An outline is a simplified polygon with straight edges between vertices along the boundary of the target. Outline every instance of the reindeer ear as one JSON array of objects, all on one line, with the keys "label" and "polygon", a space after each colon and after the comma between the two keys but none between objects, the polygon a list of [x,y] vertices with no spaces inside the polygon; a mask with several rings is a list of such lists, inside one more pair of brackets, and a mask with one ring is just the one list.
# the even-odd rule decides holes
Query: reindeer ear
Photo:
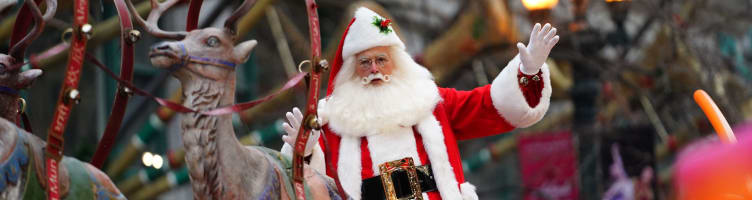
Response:
[{"label": "reindeer ear", "polygon": [[257,44],[257,40],[250,40],[241,43],[235,46],[233,51],[234,57],[242,62],[246,62],[250,55],[250,53]]},{"label": "reindeer ear", "polygon": [[32,69],[20,73],[18,77],[18,86],[19,88],[23,88],[27,87],[42,74],[42,70],[38,69]]}]

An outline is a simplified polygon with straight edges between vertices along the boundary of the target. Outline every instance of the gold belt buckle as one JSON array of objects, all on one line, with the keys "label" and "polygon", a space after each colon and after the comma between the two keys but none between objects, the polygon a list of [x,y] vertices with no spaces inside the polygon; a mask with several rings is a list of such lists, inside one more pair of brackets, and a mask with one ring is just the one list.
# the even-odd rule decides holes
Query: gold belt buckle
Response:
[{"label": "gold belt buckle", "polygon": [[[379,165],[380,174],[385,196],[387,200],[399,200],[412,199],[423,200],[422,191],[419,183],[415,165],[413,160],[410,156],[402,159],[383,163]],[[410,186],[412,193],[410,196],[403,198],[398,199],[395,190],[393,181],[391,177],[392,173],[399,170],[405,170],[407,173]]]}]

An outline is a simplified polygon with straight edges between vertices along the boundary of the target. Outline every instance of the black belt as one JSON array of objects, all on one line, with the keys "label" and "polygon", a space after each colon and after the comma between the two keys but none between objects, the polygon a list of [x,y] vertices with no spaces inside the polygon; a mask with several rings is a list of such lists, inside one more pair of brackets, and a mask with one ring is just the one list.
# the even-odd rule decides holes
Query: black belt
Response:
[{"label": "black belt", "polygon": [[[381,178],[381,175],[363,180],[361,190],[363,200],[382,200],[386,199],[384,189]],[[399,170],[392,173],[391,177],[393,182],[397,198],[403,198],[412,194],[407,171],[403,170]],[[424,165],[415,167],[422,192],[428,192],[437,190],[436,184],[430,165]]]}]

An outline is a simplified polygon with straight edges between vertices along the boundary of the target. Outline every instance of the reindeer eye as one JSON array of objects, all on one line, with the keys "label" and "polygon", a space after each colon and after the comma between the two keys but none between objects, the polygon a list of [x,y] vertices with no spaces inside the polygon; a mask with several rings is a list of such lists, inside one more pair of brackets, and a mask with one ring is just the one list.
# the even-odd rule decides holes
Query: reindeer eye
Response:
[{"label": "reindeer eye", "polygon": [[0,73],[5,73],[5,72],[7,68],[8,67],[4,64],[0,63]]},{"label": "reindeer eye", "polygon": [[212,47],[218,47],[220,44],[220,40],[216,36],[212,36],[208,38],[205,43],[206,43],[207,46]]}]

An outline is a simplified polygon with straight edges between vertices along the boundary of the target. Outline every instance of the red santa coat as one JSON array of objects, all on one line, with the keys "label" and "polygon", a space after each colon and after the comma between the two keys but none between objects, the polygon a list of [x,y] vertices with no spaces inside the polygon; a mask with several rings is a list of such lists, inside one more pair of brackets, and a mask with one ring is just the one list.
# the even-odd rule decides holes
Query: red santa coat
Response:
[{"label": "red santa coat", "polygon": [[[471,139],[506,132],[518,127],[527,127],[540,120],[548,108],[551,90],[548,68],[544,63],[537,77],[520,73],[521,62],[518,55],[507,65],[491,84],[468,91],[460,91],[444,88],[436,88],[435,84],[427,86],[424,91],[436,92],[434,101],[427,105],[424,113],[416,113],[408,124],[400,125],[396,128],[376,134],[368,134],[356,133],[361,129],[343,128],[348,126],[361,127],[377,127],[381,125],[365,121],[352,124],[332,119],[332,124],[328,124],[327,115],[347,118],[344,113],[325,113],[326,99],[320,101],[318,113],[324,132],[313,152],[310,163],[313,168],[339,180],[347,195],[356,200],[361,199],[361,190],[362,180],[378,175],[378,164],[411,156],[417,165],[430,164],[437,184],[438,192],[423,193],[425,198],[436,200],[477,199],[475,187],[465,181],[457,144],[457,140]],[[388,20],[365,8],[359,8],[344,33],[331,67],[328,95],[332,94],[336,80],[343,63],[343,58],[350,58],[359,52],[378,46],[386,46],[395,47],[404,51],[405,46],[392,29]],[[285,145],[281,151],[287,155],[292,155],[291,146]],[[414,63],[404,67],[422,67]],[[330,155],[325,157],[323,149]]]},{"label": "red santa coat", "polygon": [[[429,199],[477,199],[475,187],[465,181],[457,140],[472,139],[507,132],[518,127],[527,127],[540,120],[548,108],[551,90],[548,68],[545,64],[538,74],[540,81],[533,81],[531,75],[524,75],[519,71],[520,61],[516,56],[491,84],[468,91],[460,91],[449,88],[437,88],[441,99],[434,107],[433,114],[411,127],[405,127],[405,133],[359,137],[354,137],[337,133],[327,124],[323,125],[324,134],[319,140],[319,148],[315,148],[311,164],[328,175],[339,179],[346,193],[354,199],[360,199],[362,180],[379,175],[378,165],[384,162],[400,159],[404,157],[413,157],[417,165],[431,164],[438,190],[423,194]],[[323,149],[329,154],[325,166]],[[525,85],[519,80],[524,77],[529,80]],[[326,116],[319,116],[324,119],[323,123],[327,123]],[[326,100],[321,100],[320,105],[324,106]]]}]

